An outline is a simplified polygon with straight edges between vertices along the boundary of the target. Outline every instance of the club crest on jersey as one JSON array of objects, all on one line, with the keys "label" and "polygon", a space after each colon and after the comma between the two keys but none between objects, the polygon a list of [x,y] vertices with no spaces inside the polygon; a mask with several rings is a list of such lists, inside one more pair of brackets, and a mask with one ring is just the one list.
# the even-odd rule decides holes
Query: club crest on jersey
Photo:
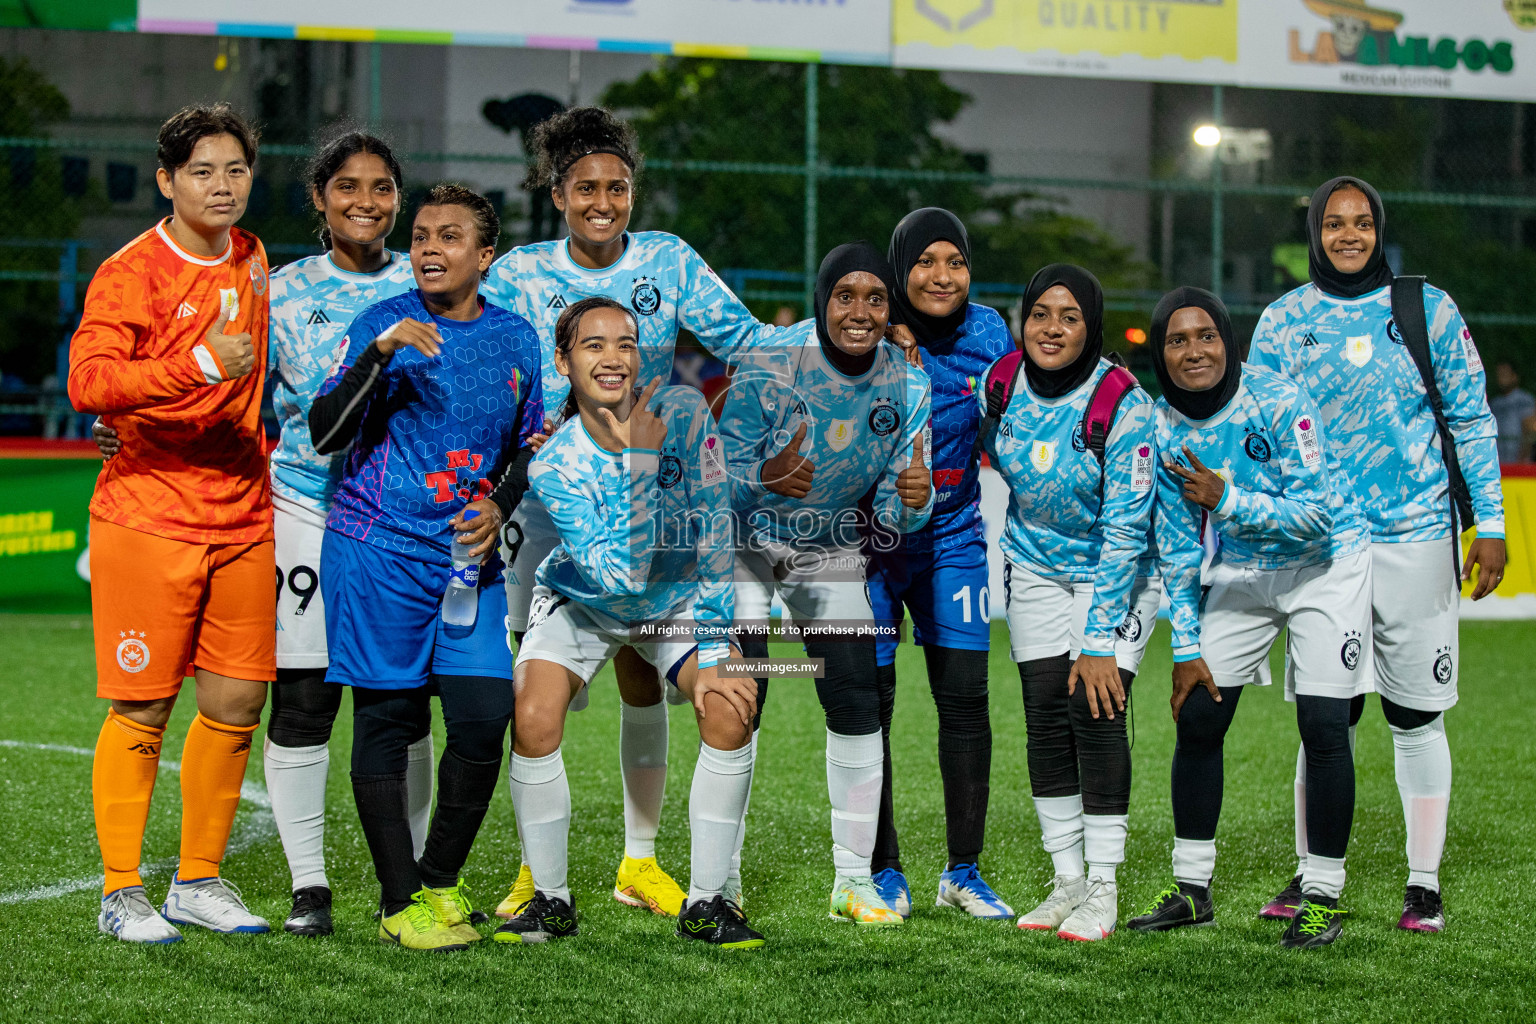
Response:
[{"label": "club crest on jersey", "polygon": [[121,640],[116,649],[115,655],[118,666],[127,673],[136,674],[144,670],[151,661],[151,653],[145,641],[145,633],[141,631],[128,630],[120,633]]},{"label": "club crest on jersey", "polygon": [[825,435],[829,447],[835,452],[840,452],[847,448],[854,436],[854,419],[834,419],[830,423]]},{"label": "club crest on jersey", "polygon": [[1079,452],[1085,452],[1087,449],[1087,443],[1086,438],[1082,430],[1073,430],[1071,437],[1071,446],[1074,451]]},{"label": "club crest on jersey", "polygon": [[868,417],[868,427],[877,437],[886,437],[895,432],[900,426],[900,416],[888,401],[883,401],[876,404],[871,410]]},{"label": "club crest on jersey", "polygon": [[1044,474],[1050,470],[1056,459],[1058,442],[1054,441],[1046,441],[1036,440],[1030,445],[1029,458],[1031,463],[1038,473]]},{"label": "club crest on jersey", "polygon": [[266,293],[268,280],[266,271],[259,259],[253,257],[248,260],[248,270],[254,294],[260,296]]},{"label": "club crest on jersey", "polygon": [[1262,435],[1249,429],[1244,440],[1244,451],[1251,460],[1262,463],[1270,460],[1272,453],[1270,444]]},{"label": "club crest on jersey", "polygon": [[1310,416],[1303,416],[1296,421],[1294,432],[1297,444],[1303,465],[1309,467],[1315,465],[1321,461],[1322,455],[1315,422]]},{"label": "club crest on jersey", "polygon": [[1449,646],[1437,649],[1437,655],[1433,665],[1433,673],[1436,682],[1442,685],[1447,685],[1451,682],[1454,671],[1454,665]]},{"label": "club crest on jersey", "polygon": [[1124,621],[1115,629],[1115,633],[1118,638],[1124,641],[1134,643],[1140,638],[1143,629],[1141,621],[1138,615],[1133,611],[1128,613]]},{"label": "club crest on jersey", "polygon": [[659,290],[651,280],[644,278],[639,278],[632,289],[631,302],[632,308],[641,315],[653,315],[659,310],[661,303],[661,296]]},{"label": "club crest on jersey", "polygon": [[1154,481],[1154,462],[1152,445],[1144,443],[1136,447],[1133,454],[1132,477],[1131,486],[1134,491],[1146,492],[1152,489]]},{"label": "club crest on jersey", "polygon": [[702,482],[707,485],[714,483],[724,478],[726,474],[726,467],[722,443],[717,435],[712,433],[705,436],[701,449],[702,471]]},{"label": "club crest on jersey", "polygon": [[1405,341],[1400,329],[1395,320],[1389,318],[1387,325],[1387,334],[1392,342],[1399,345],[1404,345]]},{"label": "club crest on jersey", "polygon": [[1352,364],[1358,367],[1363,367],[1372,358],[1373,352],[1372,336],[1368,335],[1346,337],[1345,345],[1345,358]]},{"label": "club crest on jersey", "polygon": [[1357,631],[1348,631],[1345,635],[1345,639],[1340,652],[1341,662],[1347,670],[1354,671],[1359,663],[1362,647],[1360,635]]},{"label": "club crest on jersey", "polygon": [[680,459],[674,455],[668,454],[662,456],[659,463],[658,482],[663,489],[669,489],[673,487],[682,479],[683,469]]}]

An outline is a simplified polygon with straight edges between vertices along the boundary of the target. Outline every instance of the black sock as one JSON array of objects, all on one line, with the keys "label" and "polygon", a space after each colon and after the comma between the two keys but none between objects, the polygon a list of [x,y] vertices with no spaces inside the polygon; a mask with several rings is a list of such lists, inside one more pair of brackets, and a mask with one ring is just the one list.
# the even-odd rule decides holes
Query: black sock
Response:
[{"label": "black sock", "polygon": [[[1127,813],[1131,787],[1131,760],[1126,726],[1128,717],[1124,709],[1116,710],[1114,719],[1110,718],[1101,701],[1099,718],[1093,718],[1088,705],[1086,687],[1080,684],[1070,699],[1070,714],[1078,755],[1084,813],[1092,815],[1119,815]],[[1120,668],[1119,675],[1128,700],[1134,675]]]},{"label": "black sock", "polygon": [[871,865],[874,873],[889,869],[902,870],[899,857],[899,837],[894,823],[892,787],[892,768],[890,746],[890,729],[893,713],[896,677],[894,664],[886,666],[876,666],[875,675],[878,689],[884,763],[881,794]]},{"label": "black sock", "polygon": [[1220,813],[1224,787],[1224,740],[1244,687],[1220,687],[1221,702],[1217,703],[1203,686],[1196,686],[1184,703],[1176,727],[1177,737],[1171,775],[1172,803],[1175,837],[1198,840],[1214,840]]},{"label": "black sock", "polygon": [[1074,796],[1081,792],[1078,770],[1078,754],[1071,726],[1067,684],[1071,666],[1069,656],[1062,655],[1019,663],[1026,719],[1026,754],[1032,796],[1038,798]]},{"label": "black sock", "polygon": [[1350,700],[1297,694],[1296,702],[1298,727],[1302,737],[1306,767],[1306,825],[1309,851],[1324,857],[1343,858],[1347,848],[1355,806],[1355,779],[1353,755],[1348,739]]},{"label": "black sock", "polygon": [[978,863],[983,847],[989,797],[992,744],[988,704],[987,674],[988,652],[925,645],[924,653],[939,720],[938,757],[944,791],[948,868]]},{"label": "black sock", "polygon": [[382,775],[352,775],[353,792],[363,830],[381,888],[381,905],[386,916],[398,913],[409,905],[411,898],[422,886],[414,856],[407,812],[405,772]]},{"label": "black sock", "polygon": [[467,761],[449,749],[443,755],[439,763],[437,800],[419,867],[421,882],[430,887],[450,887],[455,885],[485,816],[501,773],[501,759],[487,762]]}]

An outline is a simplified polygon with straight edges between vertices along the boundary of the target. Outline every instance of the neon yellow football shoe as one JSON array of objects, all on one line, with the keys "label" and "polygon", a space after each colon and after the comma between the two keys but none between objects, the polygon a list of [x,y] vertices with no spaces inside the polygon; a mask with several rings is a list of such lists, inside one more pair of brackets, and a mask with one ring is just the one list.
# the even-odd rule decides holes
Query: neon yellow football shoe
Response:
[{"label": "neon yellow football shoe", "polygon": [[507,896],[500,903],[494,912],[497,917],[507,920],[515,919],[533,898],[535,891],[530,867],[524,862]]},{"label": "neon yellow football shoe", "polygon": [[616,900],[630,906],[649,908],[654,913],[677,918],[687,895],[670,876],[662,870],[654,856],[636,859],[626,856],[622,861],[617,873],[613,894]]},{"label": "neon yellow football shoe", "polygon": [[850,877],[839,876],[835,881],[830,900],[829,917],[835,920],[851,922],[863,926],[889,926],[902,924],[904,919],[882,899],[870,876]]},{"label": "neon yellow football shoe", "polygon": [[482,936],[469,921],[473,909],[465,891],[466,887],[461,877],[454,886],[437,888],[425,886],[420,890],[439,921],[458,934],[467,942],[479,941]]},{"label": "neon yellow football shoe", "polygon": [[379,926],[379,938],[382,942],[416,950],[444,952],[467,949],[468,944],[459,932],[439,920],[424,890],[413,895],[411,903],[401,912],[381,918]]}]

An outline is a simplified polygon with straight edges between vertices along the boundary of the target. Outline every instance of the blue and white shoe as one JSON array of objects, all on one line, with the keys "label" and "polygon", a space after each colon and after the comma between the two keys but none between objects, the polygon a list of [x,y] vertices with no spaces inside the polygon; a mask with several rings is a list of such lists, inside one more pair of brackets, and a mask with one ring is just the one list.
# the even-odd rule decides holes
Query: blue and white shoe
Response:
[{"label": "blue and white shoe", "polygon": [[172,924],[195,925],[224,934],[261,934],[271,931],[267,920],[251,913],[232,884],[217,876],[185,881],[174,878],[160,914]]},{"label": "blue and white shoe", "polygon": [[904,874],[896,869],[888,868],[874,874],[873,879],[874,886],[886,904],[904,919],[910,918],[912,902],[910,888]]},{"label": "blue and white shoe", "polygon": [[142,885],[118,889],[102,899],[98,920],[99,930],[103,933],[128,942],[155,944],[166,944],[182,941],[181,932],[157,913],[147,899]]},{"label": "blue and white shoe", "polygon": [[980,876],[976,864],[962,864],[941,873],[936,907],[952,906],[962,910],[974,917],[986,919],[1013,918],[1013,909],[1003,901]]}]

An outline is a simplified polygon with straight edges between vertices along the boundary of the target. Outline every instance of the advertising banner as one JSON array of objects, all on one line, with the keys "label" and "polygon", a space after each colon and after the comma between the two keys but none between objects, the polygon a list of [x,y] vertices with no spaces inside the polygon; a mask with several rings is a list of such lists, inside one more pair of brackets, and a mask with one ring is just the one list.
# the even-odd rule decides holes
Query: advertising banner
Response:
[{"label": "advertising banner", "polygon": [[379,0],[363,5],[312,0],[138,0],[139,31],[295,38],[495,45],[857,63],[889,63],[891,0],[476,0],[446,4],[424,4],[417,0]]}]

